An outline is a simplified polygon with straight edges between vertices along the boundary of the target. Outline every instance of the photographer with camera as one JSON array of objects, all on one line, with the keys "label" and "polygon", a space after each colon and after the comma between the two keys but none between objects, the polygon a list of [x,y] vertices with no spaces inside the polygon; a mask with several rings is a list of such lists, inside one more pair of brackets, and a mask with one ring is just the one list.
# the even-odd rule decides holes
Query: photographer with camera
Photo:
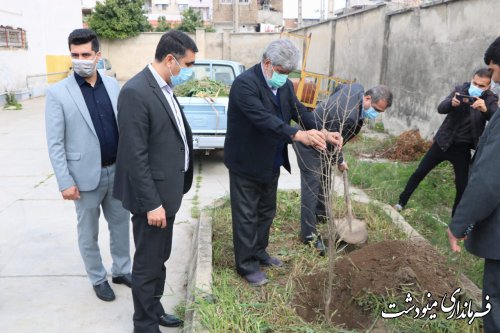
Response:
[{"label": "photographer with camera", "polygon": [[438,113],[447,115],[435,136],[433,144],[423,158],[416,170],[411,176],[404,190],[400,195],[399,202],[394,206],[398,210],[402,210],[419,184],[432,169],[444,161],[448,161],[453,165],[455,176],[456,195],[452,211],[453,215],[467,184],[469,168],[471,160],[471,149],[476,149],[480,137],[485,129],[486,123],[492,116],[498,108],[498,97],[490,89],[492,73],[488,68],[481,68],[475,72],[472,81],[456,87],[450,95],[439,104]]}]

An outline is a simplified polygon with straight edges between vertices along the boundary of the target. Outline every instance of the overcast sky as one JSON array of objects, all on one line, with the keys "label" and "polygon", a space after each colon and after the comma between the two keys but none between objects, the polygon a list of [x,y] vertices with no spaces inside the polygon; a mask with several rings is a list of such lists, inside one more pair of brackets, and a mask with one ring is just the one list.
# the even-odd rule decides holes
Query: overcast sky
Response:
[{"label": "overcast sky", "polygon": [[[321,1],[324,1],[326,9],[328,1],[326,0],[302,0],[303,12],[303,18],[319,18],[320,12],[320,5]],[[297,18],[298,8],[298,0],[283,0],[283,18]],[[334,0],[335,10],[345,7],[345,0]]]}]

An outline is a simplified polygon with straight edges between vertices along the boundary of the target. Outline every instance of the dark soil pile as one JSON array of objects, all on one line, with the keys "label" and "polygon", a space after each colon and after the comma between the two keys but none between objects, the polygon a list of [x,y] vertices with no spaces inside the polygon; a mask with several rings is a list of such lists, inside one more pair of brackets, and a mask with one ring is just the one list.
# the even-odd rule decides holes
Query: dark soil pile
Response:
[{"label": "dark soil pile", "polygon": [[[457,288],[455,274],[447,265],[445,259],[441,256],[428,244],[400,241],[385,241],[379,243],[368,245],[341,258],[337,261],[335,271],[335,286],[333,292],[332,312],[337,311],[333,319],[336,326],[343,326],[348,329],[365,329],[371,326],[373,318],[354,300],[370,292],[375,295],[385,296],[390,291],[403,294],[402,289],[424,292],[431,292],[434,299],[449,294]],[[310,322],[316,320],[319,313],[324,314],[324,301],[325,289],[328,273],[322,272],[315,274],[303,276],[297,279],[297,288],[294,297],[294,305],[298,314],[305,320]]]},{"label": "dark soil pile", "polygon": [[383,152],[380,157],[407,162],[410,161],[417,160],[425,154],[430,147],[432,143],[423,139],[420,135],[419,130],[410,130],[406,131],[399,135],[393,145]]}]

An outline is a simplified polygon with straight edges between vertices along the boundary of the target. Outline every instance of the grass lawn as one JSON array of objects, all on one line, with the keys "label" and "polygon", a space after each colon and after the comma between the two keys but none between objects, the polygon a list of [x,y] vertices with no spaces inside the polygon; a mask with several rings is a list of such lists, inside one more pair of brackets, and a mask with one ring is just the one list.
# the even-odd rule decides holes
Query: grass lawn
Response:
[{"label": "grass lawn", "polygon": [[[266,273],[272,282],[259,288],[250,287],[235,273],[234,266],[230,205],[227,198],[222,206],[211,211],[213,222],[213,275],[212,296],[203,298],[198,298],[194,305],[205,328],[210,332],[218,333],[235,332],[247,333],[270,332],[281,332],[285,333],[296,332],[312,333],[335,332],[355,332],[326,325],[322,317],[316,322],[306,322],[298,316],[292,305],[294,292],[297,287],[296,278],[328,269],[328,258],[319,257],[315,250],[301,244],[298,239],[300,224],[300,198],[297,192],[278,192],[278,204],[277,215],[272,226],[269,253],[279,256],[285,263],[285,269],[266,269]],[[432,333],[441,332],[479,332],[477,320],[471,327],[463,321],[454,321],[439,319],[433,321],[425,320],[415,320],[406,317],[383,323],[384,332]],[[376,242],[395,239],[406,239],[406,235],[396,228],[388,216],[376,206],[354,203],[353,207],[356,217],[364,219],[368,226],[370,235],[369,242]],[[380,317],[380,311],[394,298],[390,297],[382,298],[369,293],[353,301],[364,307],[376,317]],[[335,212],[339,216],[343,215],[345,208],[341,199],[336,202]]]},{"label": "grass lawn", "polygon": [[[408,222],[440,251],[458,271],[462,272],[481,288],[483,271],[483,260],[471,255],[464,250],[462,255],[453,254],[449,248],[446,231],[447,225],[451,219],[451,208],[453,204],[455,194],[454,175],[451,164],[446,161],[433,170],[421,183],[412,196],[406,207],[401,213]],[[350,180],[353,185],[364,190],[370,197],[391,205],[396,204],[407,181],[418,165],[418,161],[405,163],[393,161],[377,162],[365,161],[359,158],[359,154],[371,154],[377,151],[384,151],[391,144],[393,139],[379,140],[361,135],[345,146],[345,155],[350,168]]]}]

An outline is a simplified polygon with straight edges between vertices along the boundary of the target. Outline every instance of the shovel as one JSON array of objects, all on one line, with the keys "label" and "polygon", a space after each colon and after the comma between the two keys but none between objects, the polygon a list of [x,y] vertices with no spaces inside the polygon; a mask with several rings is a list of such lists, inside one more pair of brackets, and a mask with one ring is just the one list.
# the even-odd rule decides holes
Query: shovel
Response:
[{"label": "shovel", "polygon": [[339,235],[342,240],[349,244],[360,244],[365,243],[368,237],[368,234],[366,225],[363,221],[353,218],[351,201],[350,196],[349,187],[348,174],[347,170],[343,171],[344,191],[344,195],[346,203],[347,209],[347,218],[335,220],[339,222],[337,222],[337,231]]}]

